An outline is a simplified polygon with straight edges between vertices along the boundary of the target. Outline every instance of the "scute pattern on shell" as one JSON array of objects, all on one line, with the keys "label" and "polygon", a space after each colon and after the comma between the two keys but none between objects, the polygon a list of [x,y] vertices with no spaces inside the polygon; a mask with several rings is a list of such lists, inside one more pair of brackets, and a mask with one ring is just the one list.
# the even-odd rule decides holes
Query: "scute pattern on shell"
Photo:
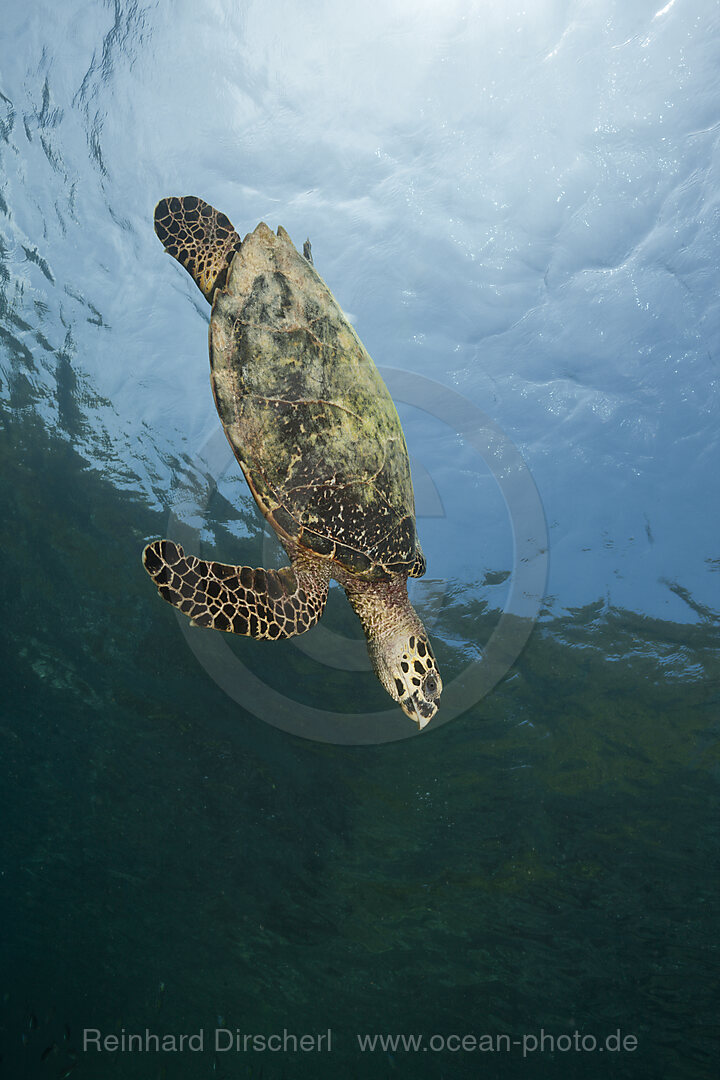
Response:
[{"label": "scute pattern on shell", "polygon": [[414,504],[407,451],[397,412],[380,374],[324,282],[293,246],[283,229],[277,236],[263,222],[242,241],[241,253],[233,259],[225,287],[216,294],[211,321],[210,342],[213,390],[226,433],[261,508],[287,536],[295,538],[300,547],[342,564],[344,568],[371,580],[409,571],[417,561]]}]

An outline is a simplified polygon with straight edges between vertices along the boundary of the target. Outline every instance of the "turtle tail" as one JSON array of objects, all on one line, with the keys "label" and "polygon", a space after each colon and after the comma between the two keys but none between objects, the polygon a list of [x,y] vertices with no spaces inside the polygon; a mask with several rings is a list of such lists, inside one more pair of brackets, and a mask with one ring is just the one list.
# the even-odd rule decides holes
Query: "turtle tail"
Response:
[{"label": "turtle tail", "polygon": [[241,240],[227,217],[202,200],[194,196],[164,198],[156,206],[154,216],[155,231],[166,251],[184,266],[208,301],[213,302],[215,290],[223,287],[232,258],[241,247]]}]

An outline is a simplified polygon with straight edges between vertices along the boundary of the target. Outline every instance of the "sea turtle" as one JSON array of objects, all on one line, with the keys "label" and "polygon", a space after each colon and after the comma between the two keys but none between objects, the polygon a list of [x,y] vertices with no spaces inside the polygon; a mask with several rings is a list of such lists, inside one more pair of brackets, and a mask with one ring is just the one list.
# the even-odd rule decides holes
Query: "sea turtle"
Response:
[{"label": "sea turtle", "polygon": [[169,539],[147,545],[142,558],[162,597],[190,617],[194,624],[265,640],[291,637],[311,628],[323,613],[331,577],[340,583],[362,623],[375,671],[389,694],[422,729],[436,712],[443,685],[427,635],[407,596],[407,577],[425,574],[425,560],[416,536],[413,494],[407,450],[397,411],[376,367],[312,263],[309,243],[301,256],[282,227],[275,233],[263,222],[242,241],[226,216],[195,196],[164,198],[155,209],[155,230],[166,250],[184,266],[212,306],[209,336],[212,387],[220,419],[255,500],[287,551],[291,565],[278,570],[229,565],[191,557]]}]

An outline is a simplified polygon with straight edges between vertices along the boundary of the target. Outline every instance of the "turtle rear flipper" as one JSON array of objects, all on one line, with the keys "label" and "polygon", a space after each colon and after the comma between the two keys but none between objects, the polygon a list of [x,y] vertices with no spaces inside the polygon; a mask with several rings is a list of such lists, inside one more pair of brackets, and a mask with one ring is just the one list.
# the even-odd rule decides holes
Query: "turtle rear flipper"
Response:
[{"label": "turtle rear flipper", "polygon": [[265,640],[286,638],[305,632],[317,622],[323,612],[328,592],[329,574],[289,567],[278,570],[268,570],[210,562],[186,555],[182,547],[168,540],[159,540],[148,545],[143,552],[143,563],[156,585],[161,597],[187,615],[195,625]]},{"label": "turtle rear flipper", "polygon": [[223,287],[229,266],[235,253],[241,249],[241,240],[227,217],[196,196],[162,198],[155,208],[154,221],[155,231],[166,251],[181,263],[192,277],[208,301],[212,303],[215,290]]}]

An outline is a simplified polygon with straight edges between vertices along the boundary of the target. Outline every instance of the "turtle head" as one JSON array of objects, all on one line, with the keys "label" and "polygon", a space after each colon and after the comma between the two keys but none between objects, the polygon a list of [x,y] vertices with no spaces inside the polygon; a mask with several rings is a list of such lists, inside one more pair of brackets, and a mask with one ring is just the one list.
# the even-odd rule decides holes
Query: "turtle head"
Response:
[{"label": "turtle head", "polygon": [[421,730],[427,725],[437,711],[442,690],[442,682],[434,655],[426,634],[420,625],[371,642],[370,653],[378,677],[392,698],[399,703],[406,715],[416,722]]},{"label": "turtle head", "polygon": [[344,574],[339,579],[365,631],[369,653],[376,675],[390,696],[422,730],[437,712],[442,689],[442,682],[430,643],[421,621],[409,601],[407,590],[407,576],[398,574],[379,580],[366,580],[356,575]]}]

